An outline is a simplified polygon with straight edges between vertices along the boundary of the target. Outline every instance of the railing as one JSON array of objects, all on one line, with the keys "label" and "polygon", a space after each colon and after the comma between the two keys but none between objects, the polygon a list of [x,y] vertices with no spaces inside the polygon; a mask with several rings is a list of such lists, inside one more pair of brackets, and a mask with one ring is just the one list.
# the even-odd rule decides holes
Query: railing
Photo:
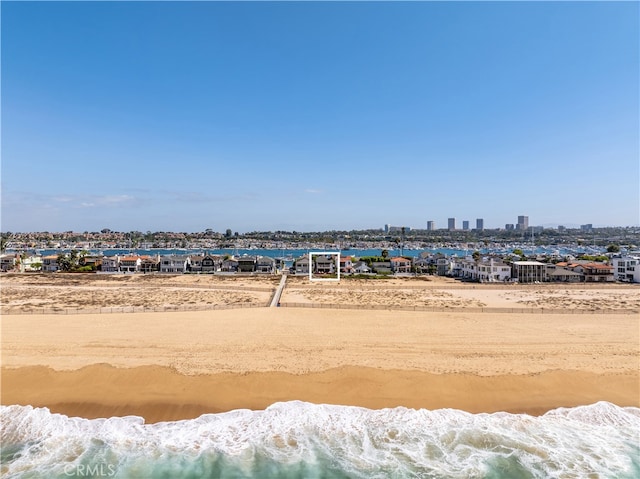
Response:
[{"label": "railing", "polygon": [[88,308],[79,309],[58,307],[54,308],[0,308],[0,314],[5,315],[42,315],[46,314],[57,315],[98,314],[111,314],[165,312],[206,311],[268,307],[268,304],[260,303],[237,303],[235,304],[209,305],[184,305],[148,307],[144,306],[112,307]]},{"label": "railing", "polygon": [[506,313],[529,314],[638,314],[639,310],[617,309],[561,309],[539,308],[509,308],[487,307],[441,307],[419,306],[383,305],[345,304],[280,302],[280,307],[299,308],[342,309],[354,310],[355,309],[378,310],[432,312],[473,313]]}]

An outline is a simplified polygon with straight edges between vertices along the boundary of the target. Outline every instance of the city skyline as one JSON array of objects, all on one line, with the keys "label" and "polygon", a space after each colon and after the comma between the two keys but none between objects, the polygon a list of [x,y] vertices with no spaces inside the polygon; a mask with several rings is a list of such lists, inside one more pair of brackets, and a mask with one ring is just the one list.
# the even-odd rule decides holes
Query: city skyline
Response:
[{"label": "city skyline", "polygon": [[337,3],[332,2],[2,2],[2,231],[131,230],[171,231],[342,230],[378,228],[387,223],[426,230],[428,220],[443,228],[451,216],[472,224],[481,217],[485,229],[504,228],[525,211],[534,226],[637,226],[640,214],[639,172],[639,5],[634,2],[475,2]]}]

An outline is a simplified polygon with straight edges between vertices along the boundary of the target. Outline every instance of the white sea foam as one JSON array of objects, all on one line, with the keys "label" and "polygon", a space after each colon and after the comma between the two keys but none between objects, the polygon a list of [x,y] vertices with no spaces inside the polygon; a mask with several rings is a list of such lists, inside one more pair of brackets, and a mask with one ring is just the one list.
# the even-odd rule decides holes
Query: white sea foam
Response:
[{"label": "white sea foam", "polygon": [[640,476],[640,408],[620,408],[605,402],[583,407],[555,409],[539,417],[503,413],[474,414],[448,409],[431,411],[402,408],[371,410],[355,407],[318,405],[294,401],[275,404],[263,411],[238,410],[226,413],[206,415],[190,420],[145,425],[142,417],[129,417],[89,420],[49,413],[48,409],[25,406],[2,406],[0,410],[3,449],[2,474],[8,478],[45,477],[69,477],[69,471],[87,472],[81,467],[102,465],[108,477],[187,477],[187,471],[202,471],[201,477],[222,477],[225,470],[229,477],[312,477],[318,471],[317,477],[420,477],[483,478],[498,477],[628,478]]}]

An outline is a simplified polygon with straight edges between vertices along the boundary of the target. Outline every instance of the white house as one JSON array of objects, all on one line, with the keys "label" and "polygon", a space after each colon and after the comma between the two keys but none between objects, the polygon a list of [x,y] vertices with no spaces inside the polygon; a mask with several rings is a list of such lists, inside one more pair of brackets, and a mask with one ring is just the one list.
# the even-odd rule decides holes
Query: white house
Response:
[{"label": "white house", "polygon": [[411,260],[403,257],[395,257],[390,259],[392,273],[407,273],[411,272]]},{"label": "white house", "polygon": [[167,274],[180,274],[185,273],[189,264],[190,260],[189,256],[185,255],[166,255],[160,257],[160,263],[159,272]]},{"label": "white house", "polygon": [[616,281],[640,283],[640,256],[623,256],[625,257],[612,258],[611,262],[613,267],[613,274]]},{"label": "white house", "polygon": [[57,255],[50,255],[42,258],[42,271],[45,272],[54,272],[58,271],[59,267],[57,259]]},{"label": "white house", "polygon": [[32,255],[28,256],[21,261],[21,271],[33,272],[34,271],[40,271],[42,267],[42,257],[36,254],[37,255]]},{"label": "white house", "polygon": [[141,259],[139,256],[124,256],[120,258],[120,271],[125,272],[135,273],[140,271]]},{"label": "white house", "polygon": [[103,256],[102,261],[101,272],[107,272],[111,273],[119,271],[119,255],[113,256]]},{"label": "white house", "polygon": [[483,258],[477,262],[471,258],[465,258],[458,263],[462,277],[482,282],[502,282],[511,279],[511,267],[503,262],[490,258]]}]

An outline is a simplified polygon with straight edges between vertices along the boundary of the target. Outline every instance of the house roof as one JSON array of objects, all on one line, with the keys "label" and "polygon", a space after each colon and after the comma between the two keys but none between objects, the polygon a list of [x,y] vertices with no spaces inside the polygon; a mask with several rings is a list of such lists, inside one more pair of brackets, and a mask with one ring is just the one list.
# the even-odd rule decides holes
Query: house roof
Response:
[{"label": "house roof", "polygon": [[566,269],[562,268],[558,268],[556,269],[548,272],[547,274],[550,276],[583,276],[583,274],[581,273]]},{"label": "house roof", "polygon": [[581,265],[586,268],[604,270],[612,270],[614,266],[610,266],[598,263],[588,263],[588,264]]},{"label": "house roof", "polygon": [[411,261],[406,258],[402,257],[395,257],[390,259],[391,262],[409,262]]},{"label": "house roof", "polygon": [[121,258],[120,257],[120,261],[137,261],[138,259],[142,259],[138,256],[126,256]]}]

